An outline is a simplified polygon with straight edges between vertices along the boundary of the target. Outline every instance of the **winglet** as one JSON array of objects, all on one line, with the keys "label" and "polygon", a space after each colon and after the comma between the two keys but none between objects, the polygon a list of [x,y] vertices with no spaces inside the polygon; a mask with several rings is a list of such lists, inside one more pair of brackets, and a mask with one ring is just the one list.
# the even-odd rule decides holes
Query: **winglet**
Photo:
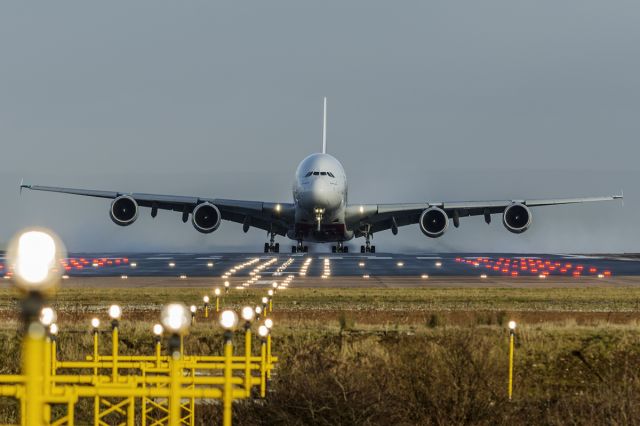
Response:
[{"label": "winglet", "polygon": [[19,189],[19,193],[21,196],[23,188],[31,188],[31,185],[24,184],[24,180],[25,179],[21,178]]},{"label": "winglet", "polygon": [[328,98],[324,97],[323,112],[323,126],[322,143],[323,141],[322,152],[324,154],[326,154],[326,140],[327,120],[327,99]]}]

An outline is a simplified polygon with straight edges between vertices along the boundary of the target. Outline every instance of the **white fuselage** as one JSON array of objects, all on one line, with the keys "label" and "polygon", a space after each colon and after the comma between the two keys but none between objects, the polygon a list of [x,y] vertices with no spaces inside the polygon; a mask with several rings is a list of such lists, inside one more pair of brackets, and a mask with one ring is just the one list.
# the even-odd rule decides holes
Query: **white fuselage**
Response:
[{"label": "white fuselage", "polygon": [[328,154],[317,153],[306,157],[299,165],[296,171],[293,187],[293,197],[295,208],[295,227],[288,233],[289,238],[298,240],[322,242],[337,242],[350,240],[354,233],[346,228],[345,215],[347,204],[347,179],[343,167],[337,159]]}]

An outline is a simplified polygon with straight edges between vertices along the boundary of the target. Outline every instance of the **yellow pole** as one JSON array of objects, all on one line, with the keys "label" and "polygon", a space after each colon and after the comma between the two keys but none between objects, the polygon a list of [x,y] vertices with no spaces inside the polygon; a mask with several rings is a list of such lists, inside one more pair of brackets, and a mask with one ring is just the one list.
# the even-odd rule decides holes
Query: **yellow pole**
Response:
[{"label": "yellow pole", "polygon": [[160,368],[161,358],[161,340],[158,338],[156,341],[156,365],[157,368]]},{"label": "yellow pole", "polygon": [[23,342],[23,369],[25,376],[25,414],[27,426],[40,426],[45,423],[43,405],[43,367],[45,363],[45,330],[43,325],[37,322],[33,322],[28,325],[27,333]]},{"label": "yellow pole", "polygon": [[267,336],[267,349],[266,347],[267,353],[266,357],[267,369],[267,378],[271,379],[271,364],[272,358],[271,353],[272,341],[271,334],[270,332]]},{"label": "yellow pole", "polygon": [[216,313],[220,312],[219,311],[220,306],[219,301],[219,296],[216,296]]},{"label": "yellow pole", "polygon": [[[44,353],[45,357],[45,361],[43,365],[43,374],[44,400],[46,400],[49,395],[50,391],[50,378],[52,367],[53,360],[52,359],[52,341],[50,336],[45,337],[45,343],[44,345],[45,349]],[[48,424],[51,422],[51,406],[45,403],[44,402],[43,408],[45,423]]]},{"label": "yellow pole", "polygon": [[232,426],[232,394],[233,390],[232,379],[232,365],[233,349],[232,336],[230,331],[225,332],[224,353],[224,378],[223,401],[223,426]]},{"label": "yellow pole", "polygon": [[272,298],[269,298],[269,311],[272,312],[273,310],[273,302]]},{"label": "yellow pole", "polygon": [[117,324],[112,327],[112,382],[115,383],[117,382],[118,370],[118,365],[117,367],[118,361],[118,326]]},{"label": "yellow pole", "polygon": [[169,426],[179,426],[181,422],[181,409],[180,405],[181,401],[181,387],[180,383],[181,373],[181,369],[180,362],[181,356],[179,352],[174,352],[170,359],[170,389],[171,389],[169,405]]},{"label": "yellow pole", "polygon": [[96,365],[96,367],[94,367],[94,371],[93,375],[97,377],[98,373],[98,367],[97,367],[99,352],[98,334],[98,330],[94,328],[93,335],[93,360]]},{"label": "yellow pole", "polygon": [[184,339],[183,335],[180,335],[180,345],[179,350],[181,359],[184,355]]},{"label": "yellow pole", "polygon": [[209,314],[208,315],[209,310],[209,306],[208,303],[204,305],[204,317],[207,318],[208,318]]},{"label": "yellow pole", "polygon": [[261,398],[266,398],[266,340],[263,338],[261,341],[261,352],[260,375],[261,379],[260,382],[260,394]]},{"label": "yellow pole", "polygon": [[51,375],[54,376],[56,375],[57,365],[57,342],[55,338],[54,338],[51,343],[51,358],[52,362],[51,367]]},{"label": "yellow pole", "polygon": [[247,324],[245,334],[245,390],[247,398],[251,396],[251,365],[250,361],[251,355],[251,331],[250,326],[251,325]]},{"label": "yellow pole", "polygon": [[510,331],[509,342],[509,364],[508,387],[508,398],[511,402],[512,397],[513,377],[513,369],[514,347],[514,337],[515,333],[512,331]]}]

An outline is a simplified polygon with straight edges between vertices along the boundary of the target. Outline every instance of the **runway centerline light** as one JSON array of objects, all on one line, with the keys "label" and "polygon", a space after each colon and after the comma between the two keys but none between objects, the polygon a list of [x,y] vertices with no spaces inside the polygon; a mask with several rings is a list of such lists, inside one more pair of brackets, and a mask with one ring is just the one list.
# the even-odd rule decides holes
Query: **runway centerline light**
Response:
[{"label": "runway centerline light", "polygon": [[188,330],[191,321],[188,309],[183,303],[171,303],[166,305],[165,305],[161,313],[161,322],[165,329],[169,330],[171,333],[180,334],[186,334]]},{"label": "runway centerline light", "polygon": [[113,320],[117,320],[121,317],[122,313],[122,308],[118,305],[114,304],[109,307],[108,313],[109,317]]},{"label": "runway centerline light", "polygon": [[219,322],[222,327],[226,330],[233,330],[237,326],[238,320],[238,316],[234,311],[230,310],[226,310],[221,313]]},{"label": "runway centerline light", "polygon": [[26,291],[44,291],[56,286],[64,270],[61,265],[66,255],[64,247],[57,236],[49,230],[33,228],[22,232],[12,239],[7,252],[7,260],[8,270],[13,273],[14,281],[19,288]]}]

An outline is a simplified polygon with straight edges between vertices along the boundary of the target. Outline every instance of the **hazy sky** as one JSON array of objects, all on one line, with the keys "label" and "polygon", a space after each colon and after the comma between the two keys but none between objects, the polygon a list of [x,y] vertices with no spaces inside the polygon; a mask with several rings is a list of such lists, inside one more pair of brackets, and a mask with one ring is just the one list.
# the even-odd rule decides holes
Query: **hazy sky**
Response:
[{"label": "hazy sky", "polygon": [[292,177],[299,160],[321,148],[322,95],[329,98],[328,151],[342,161],[349,178],[351,203],[405,202],[603,195],[625,191],[625,207],[619,203],[534,209],[533,228],[519,236],[505,231],[496,215],[490,227],[480,218],[469,218],[437,240],[425,238],[416,225],[402,228],[395,238],[389,231],[374,236],[378,250],[461,251],[640,251],[638,166],[640,119],[640,4],[636,1],[546,1],[264,2],[153,1],[1,2],[0,13],[0,242],[25,225],[47,225],[59,232],[71,250],[221,250],[260,249],[267,234],[254,229],[243,235],[241,225],[225,222],[215,234],[200,235],[175,212],[163,212],[153,221],[145,210],[134,225],[120,229],[108,219],[109,201],[33,192],[18,196],[17,186],[22,176],[30,183],[245,199],[290,201]]}]

